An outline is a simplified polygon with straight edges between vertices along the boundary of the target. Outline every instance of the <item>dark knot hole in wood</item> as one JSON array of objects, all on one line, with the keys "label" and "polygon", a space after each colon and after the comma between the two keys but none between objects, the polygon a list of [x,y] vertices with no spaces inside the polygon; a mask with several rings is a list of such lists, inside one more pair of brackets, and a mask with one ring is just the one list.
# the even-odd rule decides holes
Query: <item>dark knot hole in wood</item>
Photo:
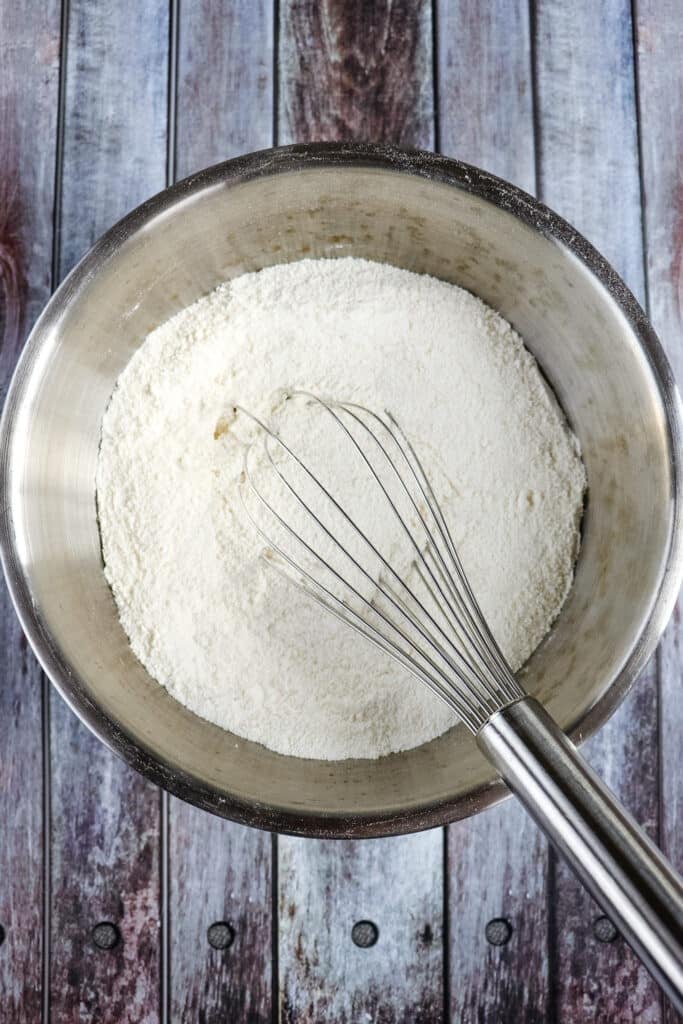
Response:
[{"label": "dark knot hole in wood", "polygon": [[219,950],[224,950],[231,947],[235,938],[235,930],[229,922],[225,921],[217,921],[210,925],[207,931],[207,935],[208,941],[212,948]]},{"label": "dark knot hole in wood", "polygon": [[593,932],[596,939],[603,943],[610,943],[615,941],[619,937],[619,932],[611,920],[606,915],[601,915],[596,917],[593,923]]},{"label": "dark knot hole in wood", "polygon": [[352,940],[355,945],[361,948],[369,948],[375,945],[379,936],[379,929],[373,922],[366,920],[362,920],[355,923],[352,928],[351,935]]},{"label": "dark knot hole in wood", "polygon": [[103,950],[108,950],[112,949],[118,945],[121,937],[118,927],[111,922],[100,922],[92,929],[92,940],[97,948]]},{"label": "dark knot hole in wood", "polygon": [[5,940],[6,936],[6,932],[3,926],[1,924],[0,926],[0,946],[2,946]]},{"label": "dark knot hole in wood", "polygon": [[500,917],[492,919],[486,924],[485,931],[485,937],[490,944],[496,946],[502,946],[508,943],[512,935],[513,931],[512,925],[508,919]]}]

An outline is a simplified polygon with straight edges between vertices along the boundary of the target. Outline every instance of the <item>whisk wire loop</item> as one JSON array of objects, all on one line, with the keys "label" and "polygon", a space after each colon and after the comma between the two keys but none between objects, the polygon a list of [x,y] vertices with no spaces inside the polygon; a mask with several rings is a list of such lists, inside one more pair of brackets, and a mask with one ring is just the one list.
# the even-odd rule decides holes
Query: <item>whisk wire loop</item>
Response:
[{"label": "whisk wire loop", "polygon": [[[270,467],[295,500],[316,523],[336,547],[363,576],[368,582],[377,587],[404,618],[448,665],[454,671],[458,671],[458,667],[428,627],[416,621],[414,613],[410,613],[405,603],[398,600],[381,576],[376,579],[339,540],[295,489],[275,463],[268,445],[268,440],[274,440],[295,460],[308,477],[335,506],[354,531],[397,579],[419,606],[420,610],[433,621],[428,611],[423,607],[410,589],[374,545],[350,518],[348,514],[318,479],[281,438],[267,428],[267,432],[264,436],[264,450]],[[306,541],[257,489],[249,466],[246,452],[245,474],[257,497],[261,503],[285,531],[371,611],[376,613],[405,643],[414,647],[414,640],[379,608],[376,603],[370,601],[348,580],[342,577],[338,570]],[[281,547],[273,548],[283,556],[289,565],[299,571],[304,569],[288,557]],[[439,671],[439,664],[420,650],[420,653],[434,671]],[[455,655],[470,669],[474,670],[454,646]],[[314,579],[310,573],[305,573],[308,579]],[[476,686],[476,682],[470,678],[470,685]],[[272,547],[272,538],[265,537]],[[444,634],[448,642],[452,644],[451,638]],[[325,588],[328,594],[333,596],[329,588]]]},{"label": "whisk wire loop", "polygon": [[[441,612],[449,627],[445,631],[438,623],[434,623],[442,636],[453,649],[458,659],[473,673],[475,681],[472,685],[482,684],[496,707],[496,690],[487,677],[477,679],[475,668],[463,652],[464,646],[461,641],[460,645],[453,640],[453,634],[458,638],[462,623],[460,617],[433,572],[414,536],[384,483],[365,452],[339,416],[337,408],[347,413],[367,434],[375,442],[405,493],[431,545],[435,542],[432,534],[413,496],[406,486],[389,452],[376,435],[354,410],[359,409],[365,411],[386,428],[385,424],[375,414],[352,403],[335,405],[323,401],[315,395],[303,391],[297,393],[317,403],[330,414],[354,446],[380,488],[404,534],[419,560],[427,571],[433,584],[439,590],[440,602],[430,586],[429,590],[434,604]],[[411,597],[416,600],[415,595],[403,580],[398,580]],[[419,611],[434,620],[425,607],[418,601]],[[415,614],[407,610],[403,601],[401,607],[407,615]],[[420,571],[419,564],[414,562],[416,571]],[[398,578],[392,567],[388,566],[393,575]],[[397,597],[396,591],[390,590],[393,596]],[[444,608],[444,604],[450,613],[450,618]]]},{"label": "whisk wire loop", "polygon": [[[277,430],[237,405],[258,428],[260,441],[246,447],[240,497],[247,516],[266,545],[266,560],[326,609],[398,661],[442,698],[474,733],[479,731],[494,712],[523,696],[475,600],[438,501],[416,452],[391,414],[384,418],[356,403],[329,402],[305,391],[289,393],[321,411],[340,434],[371,484],[377,487],[399,533],[399,554],[408,561],[408,570],[397,568],[394,556],[388,556],[320,477]],[[268,498],[264,485],[276,487],[277,498]]]},{"label": "whisk wire loop", "polygon": [[[426,478],[424,482],[430,487],[427,493],[399,440],[391,429],[377,414],[354,403],[345,403],[344,407],[368,433],[379,447],[389,463],[412,505],[429,540],[429,544],[426,550],[434,553],[436,569],[460,612],[454,608],[438,582],[422,551],[397,511],[391,498],[372,467],[372,471],[400,521],[439,594],[453,616],[449,624],[462,642],[460,631],[469,628],[475,632],[470,638],[479,656],[496,678],[500,686],[506,687],[510,673],[505,663],[499,663],[481,633],[476,621],[462,596],[454,585],[434,537],[419,508],[389,453],[377,436],[352,410],[357,409],[364,411],[390,434],[397,446],[435,520],[443,540],[447,541],[440,518],[441,511]],[[475,614],[484,619],[465,578],[466,592],[474,606]],[[496,698],[495,688],[486,681],[491,697]],[[461,574],[462,568],[456,554],[455,571]],[[488,643],[495,643],[487,627]],[[398,430],[398,426],[387,411],[387,416]],[[432,599],[438,605],[438,600],[432,591]],[[462,614],[467,618],[467,626],[462,621]],[[415,570],[420,571],[418,564]]]},{"label": "whisk wire loop", "polygon": [[[458,713],[473,731],[480,727],[485,719],[474,716],[469,708],[439,675],[439,666],[423,654],[423,659],[434,672],[424,667],[417,656],[423,652],[408,653],[378,629],[368,626],[360,614],[297,562],[263,530],[247,506],[241,490],[243,507],[254,528],[269,549],[277,553],[299,578],[294,577],[268,558],[265,552],[263,556],[270,565],[290,582],[294,580],[313,600],[390,655],[419,678]],[[336,577],[365,605],[405,641],[409,648],[412,646],[409,637],[370,602],[351,584],[344,581],[337,571],[325,559],[318,555],[259,493],[259,499],[280,525]]]},{"label": "whisk wire loop", "polygon": [[[500,672],[500,683],[509,688],[511,700],[518,699],[521,691],[513,676],[496,640],[489,627],[471,588],[468,578],[463,567],[446,520],[435,496],[429,479],[409,440],[391,413],[387,410],[385,414],[399,437],[410,453],[415,463],[415,468],[406,456],[406,460],[420,489],[433,511],[440,533],[452,562],[454,573],[461,584],[472,610],[464,603],[465,610],[471,627],[475,631],[483,646],[482,650],[494,658]],[[453,577],[447,574],[446,579],[454,586]],[[414,472],[416,466],[419,473]]]}]

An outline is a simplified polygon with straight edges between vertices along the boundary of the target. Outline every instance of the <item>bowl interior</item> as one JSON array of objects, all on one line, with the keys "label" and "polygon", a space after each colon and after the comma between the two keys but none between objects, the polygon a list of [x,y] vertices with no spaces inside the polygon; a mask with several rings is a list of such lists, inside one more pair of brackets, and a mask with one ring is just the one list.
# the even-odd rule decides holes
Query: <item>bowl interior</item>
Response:
[{"label": "bowl interior", "polygon": [[275,263],[307,257],[361,256],[436,275],[469,289],[497,309],[519,330],[547,376],[581,442],[589,483],[582,549],[572,592],[554,629],[524,670],[524,685],[543,701],[562,726],[580,732],[603,716],[648,653],[643,634],[662,583],[673,531],[671,441],[660,384],[634,325],[612,293],[570,248],[551,235],[542,211],[521,195],[485,176],[470,178],[458,165],[424,176],[424,167],[330,157],[326,160],[239,162],[214,169],[141,208],[104,238],[60,290],[36,328],[15,382],[5,417],[3,454],[9,514],[5,561],[24,623],[46,667],[72,705],[101,735],[142,770],[187,798],[222,814],[280,830],[336,834],[401,832],[467,814],[497,793],[494,773],[462,726],[420,748],[376,761],[316,762],[284,757],[206,723],[169,697],[131,654],[103,574],[95,507],[94,480],[101,418],[117,376],[149,330],[229,277]]}]

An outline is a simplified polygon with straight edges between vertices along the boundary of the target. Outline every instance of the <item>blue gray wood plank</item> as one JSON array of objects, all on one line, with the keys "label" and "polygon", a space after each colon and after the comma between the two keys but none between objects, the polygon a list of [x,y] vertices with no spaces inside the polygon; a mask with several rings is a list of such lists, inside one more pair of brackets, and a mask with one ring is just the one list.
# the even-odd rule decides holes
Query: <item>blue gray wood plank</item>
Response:
[{"label": "blue gray wood plank", "polygon": [[[551,1012],[551,980],[549,976],[548,854],[546,842],[517,801],[511,801],[449,828],[448,855],[450,1002],[451,1020],[498,1021],[505,1014],[516,1020],[546,1020]],[[439,34],[438,47],[440,144],[443,152],[486,168],[533,193],[535,189],[535,157],[531,38],[528,3],[496,3],[483,9],[464,2],[448,3],[439,3]],[[498,934],[489,930],[500,920]]]},{"label": "blue gray wood plank", "polygon": [[[631,11],[629,2],[614,0],[597,5],[586,1],[569,6],[555,0],[540,0],[537,6],[535,42],[539,136],[539,188],[542,198],[577,226],[608,257],[641,301],[644,295],[643,254]],[[558,863],[552,895],[557,933],[557,1014],[559,1019],[580,1020],[659,1021],[661,1012],[660,994],[639,962],[621,940],[602,944],[593,934],[593,922],[602,913],[563,865]],[[654,673],[648,670],[608,725],[586,746],[586,754],[608,784],[653,834],[657,832],[658,788],[656,765],[650,753],[657,745],[657,688]]]},{"label": "blue gray wood plank", "polygon": [[535,189],[535,156],[531,36],[528,0],[498,0],[485,4],[474,4],[466,0],[437,0],[437,47],[439,149],[445,154],[483,167],[533,193]]},{"label": "blue gray wood plank", "polygon": [[[366,1020],[430,1022],[441,1019],[443,1003],[443,843],[441,829],[417,837],[344,843],[279,838],[279,946],[280,1018],[283,1022],[334,1021],[340,1024]],[[280,5],[280,22],[278,140],[283,143],[314,139],[370,139],[433,148],[434,140],[431,6],[425,2],[388,4],[285,2]],[[378,943],[369,947],[357,947],[352,940],[352,926],[367,917],[379,930]]]},{"label": "blue gray wood plank", "polygon": [[[169,801],[169,838],[170,1008],[172,1021],[229,1021],[240,1024],[270,1021],[272,1011],[272,891],[273,841],[269,835],[219,819],[171,797]],[[174,171],[179,179],[199,168],[271,144],[273,117],[273,21],[271,5],[262,1],[236,0],[226,10],[207,0],[195,4],[180,4]],[[207,930],[220,921],[227,925],[226,948],[213,948]]]},{"label": "blue gray wood plank", "polygon": [[179,11],[175,164],[176,177],[181,178],[201,168],[238,155],[270,146],[273,141],[273,51],[274,17],[273,5],[267,0],[234,0],[223,6],[208,0],[197,0],[189,4],[181,4]]},{"label": "blue gray wood plank", "polygon": [[[149,1024],[159,1019],[160,953],[159,791],[107,751],[75,718],[56,694],[51,695],[52,832],[52,932],[51,995],[54,1019]],[[166,3],[115,4],[77,0],[70,4],[66,45],[66,91],[61,202],[61,240],[58,265],[63,276],[100,233],[143,198],[165,186],[166,136],[168,9]],[[92,928],[104,920],[117,926],[121,939],[113,949],[101,950],[93,943]]]},{"label": "blue gray wood plank", "polygon": [[[683,378],[683,186],[681,180],[683,156],[683,7],[675,0],[641,0],[636,6],[637,78],[641,123],[640,127],[646,256],[646,273],[650,316],[667,352],[680,388]],[[680,600],[659,649],[656,667],[660,686],[659,749],[650,751],[651,760],[658,761],[661,773],[659,838],[663,848],[679,871],[683,871],[683,633]],[[679,1019],[672,1007],[666,1003],[664,1017],[668,1024],[674,1024]]]},{"label": "blue gray wood plank", "polygon": [[409,1022],[413,1024],[431,1024],[443,1018],[442,960],[443,936],[442,910],[443,874],[442,829],[413,836],[339,843],[281,837],[279,865],[279,923],[281,972],[280,1017],[282,1024],[328,1021],[337,1024],[356,1024],[360,1021]]},{"label": "blue gray wood plank", "polygon": [[[36,7],[30,20],[16,4],[0,5],[0,385],[3,397],[25,337],[50,293],[53,237],[53,195],[59,79],[59,4],[53,0]],[[0,925],[4,939],[0,948],[0,1003],[3,1018],[19,1024],[32,1024],[41,1018],[44,918],[43,861],[45,833],[43,823],[43,698],[43,677],[22,633],[3,580],[0,589],[2,672],[0,689]]]}]

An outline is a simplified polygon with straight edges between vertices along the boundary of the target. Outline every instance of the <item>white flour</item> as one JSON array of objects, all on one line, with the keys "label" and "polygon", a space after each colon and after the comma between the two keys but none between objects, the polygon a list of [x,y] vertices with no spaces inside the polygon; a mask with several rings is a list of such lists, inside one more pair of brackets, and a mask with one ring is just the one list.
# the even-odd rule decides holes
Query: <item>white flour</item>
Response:
[{"label": "white flour", "polygon": [[543,638],[567,595],[577,551],[585,476],[578,449],[522,340],[499,315],[462,289],[385,265],[346,259],[281,265],[231,281],[152,332],[121,375],[104,418],[96,487],[106,572],[133,650],[154,677],[194,712],[234,732],[285,754],[320,758],[375,757],[428,741],[454,724],[451,713],[396,664],[320,610],[259,561],[260,542],[245,521],[236,493],[243,451],[229,430],[214,438],[216,425],[234,400],[267,418],[286,388],[301,388],[395,412],[432,476],[475,593],[513,669],[519,667]]}]

